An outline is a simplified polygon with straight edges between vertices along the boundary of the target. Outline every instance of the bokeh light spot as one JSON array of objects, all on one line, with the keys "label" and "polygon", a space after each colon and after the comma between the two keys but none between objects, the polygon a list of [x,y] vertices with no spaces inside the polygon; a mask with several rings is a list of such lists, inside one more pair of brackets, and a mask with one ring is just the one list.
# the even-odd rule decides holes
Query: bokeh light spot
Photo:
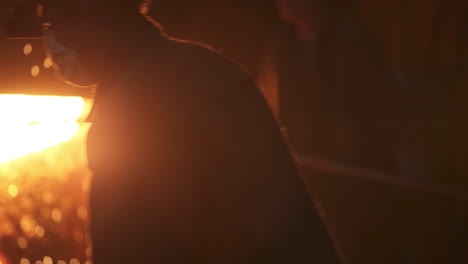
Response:
[{"label": "bokeh light spot", "polygon": [[29,259],[23,258],[21,258],[20,263],[21,264],[30,264],[30,263]]},{"label": "bokeh light spot", "polygon": [[25,56],[27,56],[31,54],[33,50],[33,48],[31,44],[29,43],[27,43],[23,48],[23,52]]},{"label": "bokeh light spot", "polygon": [[37,224],[35,220],[34,220],[29,216],[23,216],[20,221],[20,226],[24,233],[28,235],[26,236],[33,237],[35,234],[35,228]]},{"label": "bokeh light spot", "polygon": [[43,64],[46,69],[47,69],[53,66],[53,62],[51,58],[47,58],[45,59]]},{"label": "bokeh light spot", "polygon": [[18,238],[17,242],[19,247],[23,249],[26,249],[28,246],[28,240],[26,238],[22,237]]},{"label": "bokeh light spot", "polygon": [[39,66],[36,65],[32,67],[31,70],[31,75],[34,77],[38,76],[40,74],[40,70]]},{"label": "bokeh light spot", "polygon": [[37,226],[35,229],[35,232],[37,236],[41,238],[44,237],[45,233],[45,229],[41,226]]},{"label": "bokeh light spot", "polygon": [[17,186],[13,184],[10,184],[8,187],[8,194],[12,197],[14,198],[15,197],[18,195],[19,191]]},{"label": "bokeh light spot", "polygon": [[51,216],[53,220],[54,221],[58,223],[62,220],[62,214],[61,210],[60,210],[56,208],[54,208],[51,213]]},{"label": "bokeh light spot", "polygon": [[46,255],[43,259],[43,264],[53,264],[53,259],[51,257],[47,256]]}]

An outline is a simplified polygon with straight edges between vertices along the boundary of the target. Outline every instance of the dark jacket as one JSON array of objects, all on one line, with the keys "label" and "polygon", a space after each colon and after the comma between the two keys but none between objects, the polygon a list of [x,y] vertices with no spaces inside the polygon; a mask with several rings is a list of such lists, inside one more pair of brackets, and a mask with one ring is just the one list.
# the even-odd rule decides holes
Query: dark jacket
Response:
[{"label": "dark jacket", "polygon": [[112,83],[98,104],[97,117],[89,134],[88,151],[90,167],[94,174],[91,197],[92,224],[91,229],[94,247],[94,263],[233,263],[339,263],[335,251],[317,210],[311,200],[278,127],[260,93],[248,77],[222,56],[204,47],[192,44],[168,40],[154,28],[142,34],[131,48],[125,72]]}]

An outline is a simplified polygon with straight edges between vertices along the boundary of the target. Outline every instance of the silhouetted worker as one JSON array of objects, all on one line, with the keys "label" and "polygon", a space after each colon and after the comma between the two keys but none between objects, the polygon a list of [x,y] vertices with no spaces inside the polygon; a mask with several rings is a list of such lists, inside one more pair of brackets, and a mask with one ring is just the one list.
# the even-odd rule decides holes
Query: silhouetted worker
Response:
[{"label": "silhouetted worker", "polygon": [[[269,83],[263,89],[287,129],[293,149],[300,155],[317,160],[325,160],[333,164],[391,172],[400,170],[399,149],[400,120],[404,106],[401,86],[397,81],[383,51],[371,34],[360,25],[353,8],[354,1],[340,0],[276,0],[279,14],[286,25],[280,29],[274,44],[273,55],[269,55],[260,83]],[[319,186],[328,186],[330,191],[311,187],[322,203],[344,259],[350,263],[382,263],[391,261],[385,258],[385,253],[390,252],[395,256],[402,252],[391,251],[402,243],[397,235],[402,229],[401,218],[392,216],[402,212],[403,205],[396,203],[394,199],[380,196],[377,188],[367,182],[334,172],[329,172],[322,175],[312,174],[307,178]]]},{"label": "silhouetted worker", "polygon": [[100,83],[95,120],[89,135],[88,147],[89,165],[94,174],[91,195],[91,229],[94,247],[94,263],[204,263],[338,263],[337,256],[316,208],[312,202],[280,132],[262,96],[246,75],[222,56],[203,46],[171,40],[161,35],[160,29],[142,17],[137,8],[137,0],[47,0],[44,10],[45,17],[53,26],[46,33],[50,54],[54,57],[60,73],[69,81],[76,84]]},{"label": "silhouetted worker", "polygon": [[[299,153],[361,167],[393,171],[397,170],[396,146],[397,129],[401,106],[401,86],[394,76],[383,51],[369,32],[359,25],[350,1],[342,0],[276,0],[280,17],[288,24],[281,30],[276,38],[274,59],[270,59],[261,81],[269,83],[265,90],[268,98],[278,98],[279,102],[271,102],[278,112],[288,131],[293,147]],[[276,77],[275,81],[270,80]]]}]

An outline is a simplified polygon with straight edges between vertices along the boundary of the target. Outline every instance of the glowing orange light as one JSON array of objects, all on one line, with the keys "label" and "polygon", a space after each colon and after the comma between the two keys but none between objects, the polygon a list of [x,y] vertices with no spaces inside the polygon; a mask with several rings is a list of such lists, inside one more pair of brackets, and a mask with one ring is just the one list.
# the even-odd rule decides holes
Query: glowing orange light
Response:
[{"label": "glowing orange light", "polygon": [[[40,264],[67,263],[53,259],[40,250],[46,246],[52,250],[60,246],[64,255],[73,259],[73,263],[79,264],[79,259],[86,259],[85,250],[90,246],[87,233],[88,212],[86,207],[87,203],[87,196],[91,175],[87,167],[85,144],[87,132],[91,125],[90,123],[82,122],[91,108],[92,100],[76,97],[0,94],[0,258],[1,264]],[[4,250],[16,247],[16,250]],[[75,233],[80,236],[78,241]]]},{"label": "glowing orange light", "polygon": [[84,99],[80,97],[43,96],[21,95],[6,95],[0,95],[0,163],[16,159],[27,155],[31,153],[39,152],[50,147],[67,142],[78,132],[79,128],[77,121],[83,113],[86,105]]}]

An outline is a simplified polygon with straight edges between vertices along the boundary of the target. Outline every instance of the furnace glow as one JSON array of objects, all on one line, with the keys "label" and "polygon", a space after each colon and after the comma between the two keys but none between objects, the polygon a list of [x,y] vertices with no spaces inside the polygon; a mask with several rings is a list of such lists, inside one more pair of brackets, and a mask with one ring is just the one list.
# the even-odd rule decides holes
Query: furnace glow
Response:
[{"label": "furnace glow", "polygon": [[5,94],[0,95],[0,163],[9,161],[26,156],[29,154],[40,152],[48,148],[70,141],[80,128],[77,122],[84,113],[86,107],[86,103],[84,99],[80,97],[45,96]]}]

